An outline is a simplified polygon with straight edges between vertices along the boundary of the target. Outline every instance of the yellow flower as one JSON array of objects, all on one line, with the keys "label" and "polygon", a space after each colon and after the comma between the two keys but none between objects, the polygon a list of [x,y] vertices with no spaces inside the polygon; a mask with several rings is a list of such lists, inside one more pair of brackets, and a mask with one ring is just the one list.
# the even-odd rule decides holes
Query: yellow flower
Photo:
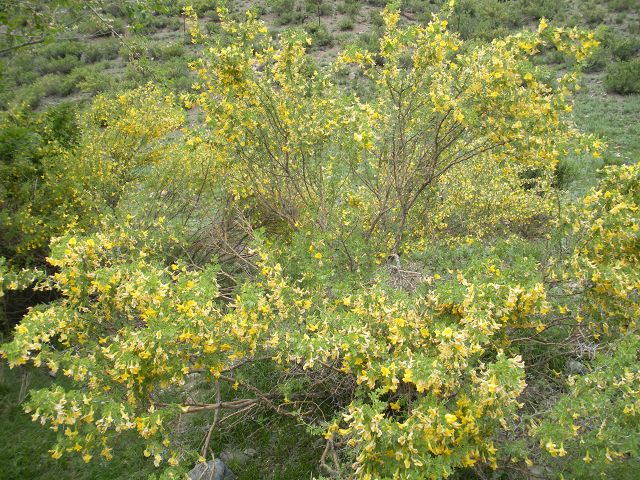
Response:
[{"label": "yellow flower", "polygon": [[540,21],[539,25],[538,30],[539,33],[543,32],[548,26],[548,24],[545,18],[542,18]]},{"label": "yellow flower", "polygon": [[457,420],[458,419],[456,415],[454,414],[447,413],[446,415],[445,413],[445,419],[448,424],[454,424]]}]

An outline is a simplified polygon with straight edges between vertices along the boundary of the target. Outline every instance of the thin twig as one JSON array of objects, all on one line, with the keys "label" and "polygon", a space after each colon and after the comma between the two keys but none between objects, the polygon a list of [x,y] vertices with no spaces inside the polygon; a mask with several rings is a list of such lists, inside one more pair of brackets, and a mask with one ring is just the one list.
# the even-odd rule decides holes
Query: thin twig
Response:
[{"label": "thin twig", "polygon": [[[211,436],[214,429],[218,423],[220,408],[214,410],[214,418],[212,423],[206,435],[201,455],[204,457],[205,456],[210,443]],[[221,405],[221,393],[219,380],[215,382],[216,398],[216,403]]]}]

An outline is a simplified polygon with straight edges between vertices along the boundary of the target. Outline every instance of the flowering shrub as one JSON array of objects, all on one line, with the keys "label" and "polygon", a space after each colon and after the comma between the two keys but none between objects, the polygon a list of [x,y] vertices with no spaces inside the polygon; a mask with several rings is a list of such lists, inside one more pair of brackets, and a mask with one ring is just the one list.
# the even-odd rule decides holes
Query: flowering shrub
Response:
[{"label": "flowering shrub", "polygon": [[[193,9],[186,9],[194,41],[206,44],[200,59],[191,64],[198,77],[193,95],[182,98],[186,108],[201,107],[205,123],[189,129],[174,100],[152,85],[115,97],[99,97],[84,118],[82,140],[76,150],[61,149],[57,179],[68,178],[70,197],[78,218],[54,233],[45,284],[60,294],[56,301],[30,309],[1,352],[11,365],[43,365],[69,379],[33,393],[26,405],[33,418],[59,432],[52,457],[78,452],[86,462],[100,456],[109,459],[121,433],[134,432],[145,442],[143,453],[169,478],[177,478],[194,460],[206,461],[212,433],[227,418],[260,410],[294,417],[327,441],[320,463],[335,478],[394,479],[445,478],[471,468],[480,473],[508,465],[522,475],[536,462],[575,474],[635,461],[635,443],[626,440],[635,427],[635,318],[638,311],[637,220],[638,168],[608,169],[603,184],[570,213],[575,250],[555,260],[541,238],[519,238],[532,224],[550,227],[552,176],[559,158],[570,151],[598,153],[602,143],[575,131],[567,117],[578,74],[572,70],[553,82],[545,82],[531,60],[542,49],[556,49],[582,63],[597,43],[589,33],[550,27],[543,19],[536,31],[519,33],[484,45],[467,45],[449,30],[445,12],[425,25],[401,27],[398,11],[388,7],[383,16],[385,28],[377,53],[348,48],[329,70],[316,70],[306,55],[307,37],[290,32],[273,41],[251,13],[240,23],[219,10],[221,34],[211,38],[199,31]],[[585,337],[601,352],[579,377],[555,370],[554,348],[568,361]],[[212,413],[203,445],[184,445],[172,427],[186,414]],[[337,86],[332,76],[353,71],[367,87],[360,97]],[[551,370],[568,389],[543,398],[530,393],[543,386]],[[430,267],[423,257],[436,249],[443,258]],[[2,284],[19,282],[2,268]],[[596,414],[591,409],[609,402],[613,408]]]},{"label": "flowering shrub", "polygon": [[[384,16],[386,27],[377,54],[352,47],[343,52],[333,66],[334,72],[349,69],[362,75],[368,92],[365,98],[337,89],[328,72],[315,70],[304,52],[309,39],[301,34],[281,34],[277,48],[262,25],[251,14],[241,23],[230,20],[226,11],[220,10],[224,34],[208,40],[195,28],[192,39],[209,45],[202,58],[191,65],[201,79],[193,86],[200,92],[194,101],[205,110],[208,128],[203,134],[227,175],[226,185],[234,197],[270,218],[274,217],[294,228],[311,226],[343,239],[361,237],[386,253],[398,253],[419,245],[447,220],[424,221],[425,213],[434,209],[433,196],[442,193],[455,205],[466,199],[476,210],[480,199],[467,189],[463,190],[451,175],[466,175],[475,180],[477,176],[466,164],[496,174],[513,189],[510,193],[539,206],[535,192],[545,192],[560,155],[571,149],[594,149],[590,138],[581,138],[563,114],[572,110],[570,95],[577,79],[576,72],[568,72],[552,84],[542,82],[530,59],[543,48],[555,48],[582,61],[597,44],[592,35],[575,30],[553,29],[543,21],[536,32],[522,32],[487,45],[469,47],[449,29],[447,19],[435,17],[427,24],[400,28],[398,10],[386,9]],[[515,210],[489,211],[500,222],[525,222],[534,216],[522,206]],[[483,203],[499,200],[486,198]]]}]

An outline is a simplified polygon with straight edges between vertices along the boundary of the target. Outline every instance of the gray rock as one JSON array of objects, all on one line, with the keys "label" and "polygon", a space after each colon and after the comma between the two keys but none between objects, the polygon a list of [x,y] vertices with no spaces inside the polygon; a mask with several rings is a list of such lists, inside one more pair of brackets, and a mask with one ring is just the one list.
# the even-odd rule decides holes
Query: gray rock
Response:
[{"label": "gray rock", "polygon": [[584,364],[576,360],[569,360],[565,365],[565,370],[567,374],[572,375],[583,375],[587,373],[587,370]]},{"label": "gray rock", "polygon": [[219,456],[221,460],[227,464],[232,464],[243,465],[249,461],[250,455],[243,451],[238,449],[229,449],[221,452]]},{"label": "gray rock", "polygon": [[219,458],[226,464],[232,464],[243,465],[250,461],[251,457],[254,457],[257,453],[256,449],[251,448],[247,448],[242,450],[235,448],[224,450],[220,453]]},{"label": "gray rock", "polygon": [[207,462],[197,464],[188,474],[189,480],[237,480],[235,474],[227,467],[223,461],[219,459],[215,459]]},{"label": "gray rock", "polygon": [[248,448],[243,451],[243,452],[250,457],[256,456],[257,452],[255,449],[251,448]]}]

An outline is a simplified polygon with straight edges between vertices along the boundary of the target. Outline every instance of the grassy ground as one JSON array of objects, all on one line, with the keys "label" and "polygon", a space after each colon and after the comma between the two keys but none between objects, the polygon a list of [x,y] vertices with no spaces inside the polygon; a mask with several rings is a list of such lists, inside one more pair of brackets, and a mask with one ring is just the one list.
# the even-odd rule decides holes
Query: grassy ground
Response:
[{"label": "grassy ground", "polygon": [[[10,370],[3,362],[0,366],[0,430],[3,440],[0,450],[0,480],[34,479],[83,480],[104,479],[141,480],[159,472],[143,454],[144,447],[138,436],[131,434],[123,435],[113,452],[114,459],[110,461],[94,460],[86,464],[76,455],[66,455],[55,461],[48,452],[55,439],[56,433],[32,422],[30,416],[23,412],[22,402],[28,389],[46,388],[52,381],[43,370],[32,368]],[[239,480],[286,480],[311,478],[312,474],[317,473],[318,459],[322,452],[323,443],[306,432],[305,428],[288,419],[265,414],[248,421],[241,421],[213,436],[211,444],[216,455],[225,450],[254,450],[255,454],[244,461],[230,461],[229,466],[236,473]],[[210,415],[201,414],[187,417],[176,427],[183,431],[181,442],[196,448],[203,440],[211,420]]]},{"label": "grassy ground", "polygon": [[5,364],[0,364],[0,431],[4,440],[0,449],[0,480],[35,479],[85,480],[94,479],[146,479],[153,472],[154,466],[144,458],[138,441],[134,438],[124,438],[114,455],[114,459],[110,462],[93,461],[86,465],[79,457],[64,456],[59,460],[52,459],[48,451],[55,440],[56,433],[32,422],[30,416],[22,412],[23,388],[44,388],[51,383],[51,379],[41,370],[29,369],[10,370]]},{"label": "grassy ground", "polygon": [[606,154],[609,161],[613,163],[622,162],[635,162],[640,160],[640,124],[638,120],[640,113],[640,95],[622,95],[607,93],[604,88],[601,76],[593,75],[586,75],[584,83],[585,87],[581,93],[577,96],[574,111],[577,124],[584,131],[602,136],[609,143],[609,150]]},{"label": "grassy ground", "polygon": [[600,177],[599,171],[603,166],[626,163],[634,163],[640,160],[640,124],[636,121],[640,114],[640,95],[620,95],[608,93],[604,90],[602,83],[602,77],[597,75],[587,75],[584,80],[584,88],[576,97],[574,108],[574,118],[577,125],[584,132],[597,135],[606,141],[608,148],[604,151],[601,159],[595,159],[591,156],[569,157],[563,160],[561,165],[562,173],[565,178],[565,186],[572,196],[579,197],[595,185]]}]

